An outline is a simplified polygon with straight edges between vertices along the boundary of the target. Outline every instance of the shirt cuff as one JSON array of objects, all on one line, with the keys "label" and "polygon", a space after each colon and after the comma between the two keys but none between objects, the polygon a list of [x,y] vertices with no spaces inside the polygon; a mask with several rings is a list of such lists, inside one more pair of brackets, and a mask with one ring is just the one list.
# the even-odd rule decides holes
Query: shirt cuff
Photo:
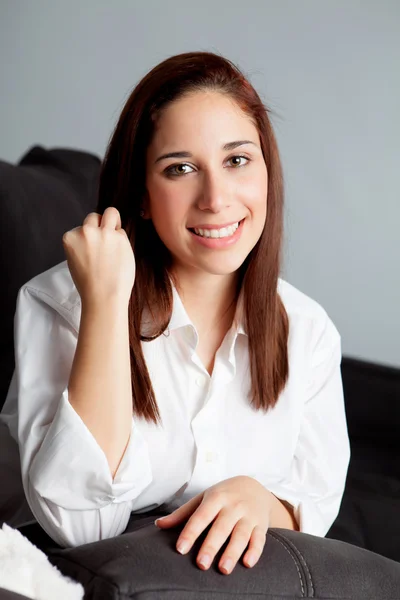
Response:
[{"label": "shirt cuff", "polygon": [[324,538],[330,527],[323,518],[318,508],[315,504],[309,497],[281,484],[275,484],[267,485],[256,477],[255,479],[259,481],[264,487],[280,500],[287,502],[293,507],[293,514],[299,527],[299,531]]},{"label": "shirt cuff", "polygon": [[74,510],[81,510],[101,508],[112,503],[121,503],[135,500],[152,481],[152,472],[147,443],[137,426],[133,417],[130,438],[117,472],[113,480],[105,454],[85,424],[69,402],[67,387],[63,393],[55,416],[46,433],[40,448],[32,462],[29,472],[30,481],[36,492],[42,497],[63,508]]}]

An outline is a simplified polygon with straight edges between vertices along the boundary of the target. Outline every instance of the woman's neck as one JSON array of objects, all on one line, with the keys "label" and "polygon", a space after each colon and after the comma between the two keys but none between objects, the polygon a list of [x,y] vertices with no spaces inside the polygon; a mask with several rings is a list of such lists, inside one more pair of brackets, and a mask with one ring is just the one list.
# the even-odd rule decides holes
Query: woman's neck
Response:
[{"label": "woman's neck", "polygon": [[237,294],[237,273],[226,275],[216,275],[199,271],[195,272],[175,272],[174,277],[179,295],[187,313],[200,335],[208,333],[216,329],[229,330],[235,313]]}]

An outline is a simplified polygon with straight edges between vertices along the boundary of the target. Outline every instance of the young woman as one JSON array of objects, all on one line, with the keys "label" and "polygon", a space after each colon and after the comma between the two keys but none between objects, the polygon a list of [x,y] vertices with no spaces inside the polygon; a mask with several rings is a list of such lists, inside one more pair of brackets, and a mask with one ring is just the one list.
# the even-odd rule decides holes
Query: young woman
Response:
[{"label": "young woman", "polygon": [[338,514],[350,455],[340,371],[340,335],[322,307],[279,277],[283,221],[283,183],[279,153],[266,108],[249,82],[233,63],[213,53],[197,52],[175,56],[159,64],[140,81],[127,101],[110,142],[101,173],[98,209],[86,217],[82,226],[65,233],[63,240],[67,260],[31,280],[19,291],[15,323],[16,369],[2,414],[18,443],[25,496],[36,519],[55,541],[66,547],[118,535],[125,530],[131,513],[142,513],[164,505],[171,513],[156,524],[163,529],[186,523],[176,543],[179,551],[186,554],[202,532],[212,525],[196,559],[199,567],[207,570],[226,540],[230,540],[218,564],[222,573],[230,573],[243,554],[243,564],[250,568],[260,559],[268,527],[283,527],[324,537]]}]

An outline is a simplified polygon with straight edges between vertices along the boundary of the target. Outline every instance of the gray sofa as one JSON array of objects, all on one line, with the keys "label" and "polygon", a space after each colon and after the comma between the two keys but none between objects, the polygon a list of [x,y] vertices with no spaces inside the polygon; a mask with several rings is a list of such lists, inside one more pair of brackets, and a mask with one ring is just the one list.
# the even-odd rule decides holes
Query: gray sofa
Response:
[{"label": "gray sofa", "polygon": [[[342,365],[352,456],[345,492],[340,512],[326,539],[281,529],[270,529],[262,557],[252,570],[239,563],[231,575],[223,576],[215,565],[225,546],[221,550],[209,571],[203,572],[194,564],[197,552],[208,531],[203,532],[188,555],[180,556],[174,548],[181,528],[161,531],[154,526],[155,517],[167,514],[160,511],[132,516],[126,531],[118,537],[64,550],[54,543],[37,523],[19,527],[20,531],[47,554],[52,561],[62,572],[83,583],[86,598],[106,600],[136,598],[143,600],[184,598],[188,599],[263,598],[270,600],[302,598],[330,599],[351,598],[355,600],[400,599],[400,522],[398,515],[400,492],[399,460],[400,456],[400,370],[344,357]],[[81,224],[88,212],[96,209],[100,159],[90,154],[74,150],[33,147],[16,166],[0,161],[0,275],[7,292],[1,295],[0,328],[0,407],[5,398],[14,367],[13,346],[13,320],[17,291],[28,279],[65,259],[61,239],[64,232]],[[7,521],[14,507],[4,503],[0,508],[0,522]],[[0,600],[22,597],[0,589]],[[7,477],[0,479],[3,495],[7,493]],[[379,404],[379,414],[372,409]]]}]

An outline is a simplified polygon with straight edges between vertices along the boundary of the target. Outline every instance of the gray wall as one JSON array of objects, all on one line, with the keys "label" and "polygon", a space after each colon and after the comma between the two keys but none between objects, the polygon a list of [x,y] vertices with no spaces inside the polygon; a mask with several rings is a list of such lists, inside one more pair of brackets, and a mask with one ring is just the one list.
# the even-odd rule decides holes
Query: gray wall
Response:
[{"label": "gray wall", "polygon": [[192,50],[209,50],[223,53],[241,66],[275,114],[273,121],[281,152],[286,181],[286,239],[284,277],[324,306],[342,334],[344,353],[369,360],[400,366],[400,196],[399,192],[400,156],[400,2],[392,1],[251,0],[164,2],[160,0],[106,2],[97,0],[58,2],[51,0],[0,0],[1,101],[0,122],[0,157],[14,162],[33,143],[88,149],[102,155],[116,119],[131,88],[148,69],[171,54]]}]

